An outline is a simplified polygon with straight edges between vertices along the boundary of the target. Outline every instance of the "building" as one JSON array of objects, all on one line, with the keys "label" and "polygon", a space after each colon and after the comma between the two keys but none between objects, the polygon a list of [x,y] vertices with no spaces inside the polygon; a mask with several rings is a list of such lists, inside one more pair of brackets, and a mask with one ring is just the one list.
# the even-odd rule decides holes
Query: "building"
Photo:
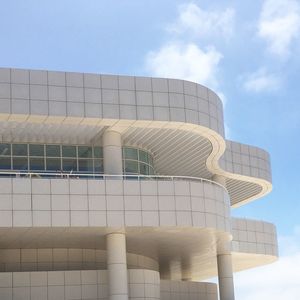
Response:
[{"label": "building", "polygon": [[[221,300],[234,300],[233,272],[273,262],[277,257],[276,228],[268,222],[231,218],[230,209],[246,204],[267,194],[272,189],[269,155],[261,149],[225,139],[222,104],[216,94],[204,86],[183,80],[12,69],[1,68],[0,73],[0,259],[0,299],[15,300],[109,299],[216,300],[219,292]],[[204,281],[218,275],[219,286]]]}]

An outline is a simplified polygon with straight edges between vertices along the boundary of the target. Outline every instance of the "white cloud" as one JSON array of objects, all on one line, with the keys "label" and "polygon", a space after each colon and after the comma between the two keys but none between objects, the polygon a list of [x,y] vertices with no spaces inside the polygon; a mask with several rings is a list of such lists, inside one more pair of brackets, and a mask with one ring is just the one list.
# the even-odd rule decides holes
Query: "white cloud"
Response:
[{"label": "white cloud", "polygon": [[258,27],[258,35],[263,38],[268,42],[268,49],[270,52],[279,56],[285,58],[290,54],[292,43],[295,39],[299,37],[300,29],[300,3],[296,0],[265,0],[261,13],[259,22]]},{"label": "white cloud", "polygon": [[[187,80],[202,84],[214,89],[221,99],[224,105],[226,102],[226,96],[219,89],[218,75],[220,62],[223,57],[222,53],[212,46],[217,37],[229,38],[233,32],[235,11],[230,8],[220,11],[204,10],[191,1],[190,3],[178,6],[179,14],[175,21],[167,27],[169,38],[160,48],[150,52],[146,55],[145,67],[147,71],[151,76],[172,78]],[[201,45],[206,44],[206,46],[200,46],[199,41],[201,38]],[[211,41],[206,38],[213,38]]]},{"label": "white cloud", "polygon": [[282,247],[282,251],[284,255],[280,257],[278,261],[273,264],[251,270],[238,273],[235,276],[235,281],[236,299],[251,300],[263,300],[267,299],[278,300],[286,299],[291,300],[298,300],[300,293],[300,232],[299,227],[296,228],[292,236],[288,236],[279,238],[279,241]]},{"label": "white cloud", "polygon": [[260,68],[260,69],[250,74],[248,74],[244,76],[242,76],[242,80],[244,80],[243,86],[247,91],[256,92],[267,92],[274,91],[279,89],[281,85],[281,79],[278,75],[271,73],[270,73],[264,68]]},{"label": "white cloud", "polygon": [[206,49],[202,49],[194,43],[185,44],[175,43],[170,43],[165,45],[156,51],[153,51],[149,53],[146,59],[146,68],[153,76],[162,77],[175,78],[193,81],[213,87],[217,86],[217,81],[216,77],[219,63],[223,55],[213,47],[207,47]]},{"label": "white cloud", "polygon": [[190,3],[179,6],[179,16],[177,20],[167,28],[171,32],[180,34],[185,33],[198,37],[202,37],[221,36],[227,38],[231,37],[233,33],[235,13],[234,9],[228,8],[222,11],[210,11],[202,9],[194,3]]}]

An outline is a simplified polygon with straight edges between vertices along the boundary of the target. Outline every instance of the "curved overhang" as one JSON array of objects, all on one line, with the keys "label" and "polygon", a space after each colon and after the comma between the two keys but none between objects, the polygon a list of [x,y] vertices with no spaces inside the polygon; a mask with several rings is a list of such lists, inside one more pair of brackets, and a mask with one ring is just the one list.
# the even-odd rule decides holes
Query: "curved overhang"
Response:
[{"label": "curved overhang", "polygon": [[271,263],[278,259],[278,247],[276,229],[274,225],[268,222],[246,219],[236,218],[232,218],[232,233],[233,237],[232,246],[233,267],[234,271],[239,271]]},{"label": "curved overhang", "polygon": [[278,249],[276,227],[272,223],[261,221],[253,220],[242,218],[232,218],[232,233],[233,237],[232,246],[232,252],[239,252],[251,254],[266,255],[277,257],[278,255]]},{"label": "curved overhang", "polygon": [[272,183],[270,161],[269,154],[264,150],[260,148],[235,142],[226,140],[226,148],[225,152],[219,161],[219,164],[223,171],[224,175],[226,178],[226,185],[232,200],[231,203],[234,208],[247,203],[252,200],[259,198],[268,193],[272,190]]},{"label": "curved overhang", "polygon": [[[265,152],[256,148],[224,140],[224,128],[222,103],[214,92],[201,85],[183,80],[74,73],[8,69],[0,69],[1,125],[0,136],[2,141],[12,142],[83,143],[100,143],[102,132],[108,128],[118,131],[122,134],[124,144],[138,146],[149,150],[154,155],[156,171],[161,175],[177,175],[210,178],[217,174],[225,177],[228,191],[231,197],[231,206],[238,206],[267,194],[272,188],[270,174],[269,159]],[[239,161],[239,156],[246,160]]]}]

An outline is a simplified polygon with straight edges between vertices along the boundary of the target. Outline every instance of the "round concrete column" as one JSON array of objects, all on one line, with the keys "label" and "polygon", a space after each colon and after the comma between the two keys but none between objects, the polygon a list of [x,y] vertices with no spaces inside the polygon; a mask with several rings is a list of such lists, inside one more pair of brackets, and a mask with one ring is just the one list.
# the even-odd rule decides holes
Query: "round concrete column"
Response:
[{"label": "round concrete column", "polygon": [[219,288],[220,300],[234,300],[234,287],[233,280],[232,261],[231,254],[229,253],[227,254],[218,254],[217,256],[218,274]]},{"label": "round concrete column", "polygon": [[109,300],[128,300],[128,283],[127,272],[126,249],[126,239],[125,234],[119,233],[114,233],[107,235],[106,239],[107,247],[107,262],[108,278],[108,282]]},{"label": "round concrete column", "polygon": [[121,134],[118,132],[110,130],[106,130],[108,131],[105,131],[102,137],[103,154],[104,164],[104,173],[107,174],[116,175],[120,175],[123,173],[122,166],[122,143]]}]

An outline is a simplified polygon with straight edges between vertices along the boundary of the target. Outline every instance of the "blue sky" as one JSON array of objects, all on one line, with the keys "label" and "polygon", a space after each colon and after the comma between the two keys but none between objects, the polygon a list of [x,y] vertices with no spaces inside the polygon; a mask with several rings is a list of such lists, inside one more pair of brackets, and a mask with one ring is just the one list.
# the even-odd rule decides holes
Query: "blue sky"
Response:
[{"label": "blue sky", "polygon": [[[268,150],[271,154],[273,174],[273,192],[266,197],[233,211],[234,215],[267,220],[276,223],[281,242],[280,249],[284,258],[300,262],[300,220],[300,182],[299,170],[300,128],[299,78],[300,60],[300,2],[296,0],[221,1],[135,0],[109,0],[51,0],[6,1],[2,0],[0,14],[0,67],[9,67],[138,75],[165,76],[188,79],[202,83],[217,91],[224,101],[224,109],[227,137],[231,139],[259,146]],[[295,299],[293,293],[280,299]],[[251,299],[261,299],[257,295]],[[266,270],[272,273],[273,269]]]}]

